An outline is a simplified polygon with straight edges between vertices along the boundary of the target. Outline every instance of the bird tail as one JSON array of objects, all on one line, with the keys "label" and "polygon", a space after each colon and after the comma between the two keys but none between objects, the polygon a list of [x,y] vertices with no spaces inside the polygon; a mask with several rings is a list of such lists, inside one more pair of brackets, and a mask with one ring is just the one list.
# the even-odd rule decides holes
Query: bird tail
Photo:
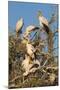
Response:
[{"label": "bird tail", "polygon": [[44,28],[44,30],[45,30],[48,35],[50,30],[49,27],[47,25],[43,24]]}]

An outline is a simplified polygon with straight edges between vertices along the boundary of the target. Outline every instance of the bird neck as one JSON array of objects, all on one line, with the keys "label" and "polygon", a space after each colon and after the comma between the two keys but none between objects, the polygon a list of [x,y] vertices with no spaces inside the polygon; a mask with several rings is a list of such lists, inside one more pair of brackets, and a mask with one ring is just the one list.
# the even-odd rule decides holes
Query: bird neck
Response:
[{"label": "bird neck", "polygon": [[44,28],[43,27],[43,25],[41,21],[39,21],[40,23],[40,29]]}]

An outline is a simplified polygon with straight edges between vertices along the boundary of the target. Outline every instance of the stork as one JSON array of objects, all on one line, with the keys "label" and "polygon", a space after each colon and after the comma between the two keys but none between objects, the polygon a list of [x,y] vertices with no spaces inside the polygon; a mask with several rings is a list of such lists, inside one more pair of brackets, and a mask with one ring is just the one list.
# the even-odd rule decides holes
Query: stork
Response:
[{"label": "stork", "polygon": [[26,46],[27,52],[29,56],[33,59],[35,59],[35,55],[33,54],[37,51],[36,50],[33,45],[29,42],[28,42]]},{"label": "stork", "polygon": [[28,26],[27,26],[25,34],[25,36],[28,36],[31,32],[36,30],[40,28],[34,25],[30,25]]},{"label": "stork", "polygon": [[28,27],[27,25],[24,35],[23,33],[23,38],[22,43],[27,44],[29,40],[30,39],[28,39],[31,32],[40,28],[34,25],[29,25]]},{"label": "stork", "polygon": [[49,33],[49,23],[47,19],[42,15],[41,11],[39,11],[38,14],[38,18],[40,25],[40,29],[46,30],[45,31],[48,35]]},{"label": "stork", "polygon": [[21,18],[17,21],[16,26],[16,35],[18,38],[19,33],[22,33],[21,28],[22,30],[23,24],[24,26],[23,18]]},{"label": "stork", "polygon": [[[26,28],[26,32],[23,34],[23,40],[22,43],[25,43],[26,44],[26,50],[27,50],[26,56],[25,56],[25,60],[23,60],[22,65],[25,70],[25,72],[23,73],[23,76],[27,76],[30,72],[35,72],[38,68],[40,66],[40,62],[39,61],[35,60],[35,55],[34,54],[36,52],[36,50],[33,45],[31,44],[31,41],[29,40],[29,36],[32,31],[36,30],[36,29],[40,29],[37,27],[33,25],[30,25]],[[36,65],[37,64],[37,65]],[[37,67],[36,67],[37,66]]]},{"label": "stork", "polygon": [[31,25],[27,26],[25,33],[23,35],[23,41],[22,42],[26,44],[27,53],[30,57],[35,58],[34,54],[36,50],[32,44],[31,43],[28,36],[29,36],[31,32],[37,29],[39,29],[39,27],[37,27],[34,25]]},{"label": "stork", "polygon": [[27,36],[24,36],[24,38],[22,42],[22,43],[26,44],[27,55],[28,54],[33,60],[35,57],[35,55],[34,54],[36,50],[34,47],[31,43],[31,42]]},{"label": "stork", "polygon": [[22,62],[22,66],[25,71],[23,74],[23,76],[26,76],[32,72],[34,72],[39,69],[40,65],[40,62],[38,60],[34,61],[31,63],[29,63],[31,60],[30,56],[26,54],[25,57],[25,58]]}]

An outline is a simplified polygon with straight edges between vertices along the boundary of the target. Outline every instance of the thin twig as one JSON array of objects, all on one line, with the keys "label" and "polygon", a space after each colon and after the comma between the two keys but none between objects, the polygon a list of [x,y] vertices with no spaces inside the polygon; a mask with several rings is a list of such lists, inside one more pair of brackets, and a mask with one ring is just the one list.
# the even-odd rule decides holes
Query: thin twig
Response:
[{"label": "thin twig", "polygon": [[[48,67],[46,66],[42,66],[38,69],[40,70],[45,68],[48,69],[53,69],[57,70],[58,69],[57,65],[56,67],[50,67],[52,66]],[[15,80],[19,78],[23,78],[23,76],[16,76],[16,77],[9,81],[11,83],[15,81]],[[32,77],[37,78],[37,76],[36,76],[29,76],[29,78],[34,78]],[[45,70],[41,70],[44,72],[45,74]],[[25,80],[24,80],[23,83],[27,81]]]},{"label": "thin twig", "polygon": [[12,83],[13,82],[17,79],[23,77],[21,76],[17,76],[8,82]]}]

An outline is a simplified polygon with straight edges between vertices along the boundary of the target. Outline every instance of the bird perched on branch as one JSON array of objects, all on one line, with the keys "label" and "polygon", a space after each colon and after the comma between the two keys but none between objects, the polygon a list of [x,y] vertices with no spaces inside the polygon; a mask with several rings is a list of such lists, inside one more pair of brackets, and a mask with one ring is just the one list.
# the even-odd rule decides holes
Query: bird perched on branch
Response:
[{"label": "bird perched on branch", "polygon": [[27,27],[25,33],[23,35],[23,39],[22,43],[27,44],[29,42],[29,38],[28,40],[30,34],[32,34],[30,33],[40,28],[38,27],[37,27],[34,25],[30,25],[28,26]]},{"label": "bird perched on branch", "polygon": [[28,26],[27,26],[25,34],[25,36],[28,36],[31,32],[36,30],[40,28],[34,25],[30,25]]},{"label": "bird perched on branch", "polygon": [[36,50],[33,45],[32,45],[29,41],[26,45],[27,52],[29,56],[33,59],[35,58],[35,54],[33,54],[37,51]]},{"label": "bird perched on branch", "polygon": [[29,38],[24,37],[24,40],[21,42],[27,45],[26,46],[27,53],[33,60],[35,57],[34,52],[35,54],[36,50],[33,45],[32,45],[30,40],[29,39]]},{"label": "bird perched on branch", "polygon": [[40,25],[40,29],[46,30],[45,31],[48,35],[49,33],[49,23],[47,19],[43,16],[41,11],[38,11],[38,17]]},{"label": "bird perched on branch", "polygon": [[24,24],[23,19],[24,18],[21,18],[17,21],[16,26],[16,36],[18,37],[19,34],[22,33],[22,28]]},{"label": "bird perched on branch", "polygon": [[22,66],[25,72],[24,71],[23,76],[26,76],[31,73],[34,72],[39,69],[40,65],[40,62],[38,60],[31,62],[33,63],[28,63],[32,60],[31,59],[29,55],[25,55],[25,58],[22,62]]}]

